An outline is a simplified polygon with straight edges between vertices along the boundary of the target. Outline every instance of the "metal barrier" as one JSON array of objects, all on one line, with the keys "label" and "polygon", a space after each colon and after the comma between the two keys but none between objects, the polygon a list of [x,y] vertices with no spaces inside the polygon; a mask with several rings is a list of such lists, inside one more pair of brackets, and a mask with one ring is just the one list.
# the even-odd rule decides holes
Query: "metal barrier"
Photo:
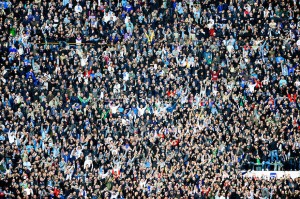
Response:
[{"label": "metal barrier", "polygon": [[[276,163],[270,163],[271,166],[274,166],[273,170],[276,171],[281,171],[281,170],[283,166],[283,164],[279,162],[274,162]],[[254,163],[253,166],[252,170],[255,171],[262,171],[262,165],[264,164],[260,163]]]}]

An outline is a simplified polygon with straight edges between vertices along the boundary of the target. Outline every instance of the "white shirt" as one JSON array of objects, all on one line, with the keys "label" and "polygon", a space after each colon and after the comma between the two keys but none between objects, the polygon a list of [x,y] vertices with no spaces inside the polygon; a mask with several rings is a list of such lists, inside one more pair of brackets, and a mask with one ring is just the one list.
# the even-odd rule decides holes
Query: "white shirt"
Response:
[{"label": "white shirt", "polygon": [[18,51],[19,55],[23,55],[24,53],[24,52],[23,48],[19,48]]},{"label": "white shirt", "polygon": [[210,22],[207,24],[207,26],[210,30],[212,28],[214,24],[214,20],[212,19],[207,20]]},{"label": "white shirt", "polygon": [[129,22],[130,21],[130,17],[127,16],[125,19],[125,24]]},{"label": "white shirt", "polygon": [[248,85],[250,92],[254,92],[254,87],[255,89],[256,84],[248,84]]},{"label": "white shirt", "polygon": [[31,188],[27,188],[23,190],[25,191],[27,196],[28,196],[32,193],[33,195],[33,192]]},{"label": "white shirt", "polygon": [[138,108],[138,112],[141,117],[144,113],[146,109],[146,107],[142,108]]},{"label": "white shirt", "polygon": [[104,97],[104,92],[101,92],[100,95],[100,99],[103,99]]},{"label": "white shirt", "polygon": [[[72,154],[74,154],[73,151],[75,150],[75,155],[76,159],[78,159],[82,153],[82,149],[76,149],[78,148],[74,149],[73,150],[71,153]],[[72,158],[72,155],[71,156]]]},{"label": "white shirt", "polygon": [[128,81],[129,79],[129,73],[127,72],[125,72],[123,78],[124,81]]},{"label": "white shirt", "polygon": [[115,83],[114,89],[114,93],[119,93],[120,91],[120,84],[118,82],[116,85]]},{"label": "white shirt", "polygon": [[227,48],[228,52],[232,52],[234,48],[233,47],[231,44],[227,46]]},{"label": "white shirt", "polygon": [[83,41],[82,40],[81,38],[76,38],[76,43],[79,44]]},{"label": "white shirt", "polygon": [[111,192],[111,199],[117,199],[119,194],[119,192]]},{"label": "white shirt", "polygon": [[84,163],[84,167],[85,169],[88,165],[89,167],[92,166],[93,168],[93,161],[88,159],[87,160],[86,159]]},{"label": "white shirt", "polygon": [[[87,58],[82,58],[81,61],[81,66],[86,66],[87,64]],[[80,42],[81,42],[81,41],[80,40]]]},{"label": "white shirt", "polygon": [[110,15],[108,14],[103,17],[103,20],[106,24],[110,19]]},{"label": "white shirt", "polygon": [[146,186],[147,180],[144,180],[142,178],[139,184],[141,188],[144,188]]},{"label": "white shirt", "polygon": [[76,5],[75,8],[75,12],[77,13],[81,13],[82,11],[82,7],[80,5]]},{"label": "white shirt", "polygon": [[183,104],[187,102],[188,98],[188,96],[183,96],[181,99],[181,104]]},{"label": "white shirt", "polygon": [[12,144],[13,143],[16,137],[15,138],[15,133],[8,132],[10,133],[8,133],[9,143]]},{"label": "white shirt", "polygon": [[117,111],[119,107],[119,105],[117,106],[110,106],[112,113],[113,114],[117,113]]},{"label": "white shirt", "polygon": [[24,161],[23,166],[29,168],[27,169],[31,170],[31,163],[29,162],[25,162]]}]

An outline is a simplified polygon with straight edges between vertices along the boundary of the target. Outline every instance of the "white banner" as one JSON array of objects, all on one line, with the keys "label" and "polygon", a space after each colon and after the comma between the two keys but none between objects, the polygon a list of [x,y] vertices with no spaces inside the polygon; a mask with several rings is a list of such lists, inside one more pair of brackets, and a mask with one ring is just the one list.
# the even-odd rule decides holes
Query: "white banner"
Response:
[{"label": "white banner", "polygon": [[247,172],[243,173],[243,177],[261,178],[265,179],[276,178],[281,178],[285,177],[294,179],[300,177],[300,171],[250,171],[252,172]]}]

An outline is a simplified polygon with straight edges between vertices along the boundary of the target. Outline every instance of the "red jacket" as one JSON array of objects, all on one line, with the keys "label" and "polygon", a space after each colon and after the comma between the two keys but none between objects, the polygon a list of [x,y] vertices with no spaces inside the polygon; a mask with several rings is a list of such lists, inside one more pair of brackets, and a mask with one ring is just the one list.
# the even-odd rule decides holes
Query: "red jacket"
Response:
[{"label": "red jacket", "polygon": [[83,73],[84,77],[90,77],[91,73],[92,73],[92,69],[88,71],[86,71]]},{"label": "red jacket", "polygon": [[120,177],[120,173],[121,174],[119,169],[115,170],[116,169],[112,169],[112,176],[113,174],[114,178],[116,178]]},{"label": "red jacket", "polygon": [[262,86],[262,82],[261,84],[260,80],[255,80],[256,86],[254,87],[259,88],[263,87]]},{"label": "red jacket", "polygon": [[170,143],[172,143],[172,146],[178,146],[180,141],[177,139],[178,140],[174,140]]},{"label": "red jacket", "polygon": [[269,104],[274,105],[274,99],[272,98],[269,99]]},{"label": "red jacket", "polygon": [[167,95],[168,97],[173,96],[176,94],[176,90],[172,91],[168,90],[170,91],[167,91]]},{"label": "red jacket", "polygon": [[244,50],[250,50],[251,48],[251,46],[247,45],[245,45],[244,48]]},{"label": "red jacket", "polygon": [[209,193],[211,189],[210,187],[206,189],[202,189],[201,191],[202,195],[204,195],[208,196]]},{"label": "red jacket", "polygon": [[212,36],[214,36],[215,30],[216,29],[210,29],[209,31],[209,35]]},{"label": "red jacket", "polygon": [[60,193],[60,190],[55,187],[53,193],[54,191],[54,194],[57,198]]},{"label": "red jacket", "polygon": [[162,132],[162,134],[157,134],[158,136],[159,137],[163,139],[165,138],[165,136]]},{"label": "red jacket", "polygon": [[212,76],[212,81],[217,81],[220,73],[222,71],[219,70],[215,72],[212,71],[210,72]]},{"label": "red jacket", "polygon": [[290,102],[296,102],[297,98],[297,94],[294,94],[293,96],[290,94],[288,94],[288,98]]}]

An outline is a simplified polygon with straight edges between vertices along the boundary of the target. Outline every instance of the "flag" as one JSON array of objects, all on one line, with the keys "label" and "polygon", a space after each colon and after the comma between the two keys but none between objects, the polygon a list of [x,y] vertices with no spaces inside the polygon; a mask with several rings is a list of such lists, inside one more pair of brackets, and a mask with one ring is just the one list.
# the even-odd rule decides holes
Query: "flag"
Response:
[{"label": "flag", "polygon": [[10,35],[14,37],[16,36],[16,29],[14,28],[10,28]]}]

